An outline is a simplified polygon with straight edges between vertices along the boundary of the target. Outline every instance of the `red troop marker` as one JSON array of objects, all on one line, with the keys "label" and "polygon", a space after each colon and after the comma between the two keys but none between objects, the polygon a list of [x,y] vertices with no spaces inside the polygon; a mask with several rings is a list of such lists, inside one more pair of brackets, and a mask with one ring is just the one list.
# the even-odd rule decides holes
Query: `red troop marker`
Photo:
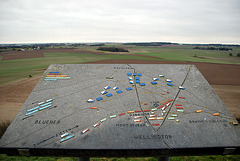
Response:
[{"label": "red troop marker", "polygon": [[165,102],[164,101],[163,105],[167,104],[168,102],[169,101]]},{"label": "red troop marker", "polygon": [[180,97],[178,98],[187,99],[184,97]]},{"label": "red troop marker", "polygon": [[160,124],[151,124],[154,126],[160,126]]},{"label": "red troop marker", "polygon": [[152,110],[148,109],[146,110],[144,110],[144,112],[148,112]]},{"label": "red troop marker", "polygon": [[83,134],[91,130],[89,129],[84,130],[82,132]]},{"label": "red troop marker", "polygon": [[166,92],[169,93],[169,91]]},{"label": "red troop marker", "polygon": [[150,117],[157,117],[157,115],[150,115]]},{"label": "red troop marker", "polygon": [[158,107],[159,109],[163,107],[163,105],[162,105]]},{"label": "red troop marker", "polygon": [[125,115],[127,113],[122,113],[120,114],[118,115],[120,116]]},{"label": "red troop marker", "polygon": [[169,103],[165,106],[170,106],[172,104],[170,103]]},{"label": "red troop marker", "polygon": [[176,107],[176,109],[183,109],[183,107]]},{"label": "red troop marker", "polygon": [[164,110],[168,107],[166,105],[162,110]]},{"label": "red troop marker", "polygon": [[135,110],[135,112],[142,112],[142,110]]},{"label": "red troop marker", "polygon": [[138,118],[143,118],[140,116],[136,116],[133,118],[137,119]]},{"label": "red troop marker", "polygon": [[134,120],[134,122],[141,122],[141,120]]},{"label": "red troop marker", "polygon": [[144,103],[144,105],[147,105],[147,103]]},{"label": "red troop marker", "polygon": [[182,106],[182,104],[174,104],[177,106]]},{"label": "red troop marker", "polygon": [[100,125],[100,123],[98,123],[94,125],[93,124],[94,128]]},{"label": "red troop marker", "polygon": [[167,101],[169,102],[174,101],[172,100],[174,99],[170,99],[170,100]]}]

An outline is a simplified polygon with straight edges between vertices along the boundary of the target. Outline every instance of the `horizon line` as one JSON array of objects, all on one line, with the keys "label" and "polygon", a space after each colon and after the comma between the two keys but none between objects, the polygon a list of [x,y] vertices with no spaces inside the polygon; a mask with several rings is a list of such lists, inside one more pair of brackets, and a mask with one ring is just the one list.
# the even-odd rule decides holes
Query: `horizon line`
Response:
[{"label": "horizon line", "polygon": [[20,45],[27,44],[75,44],[80,43],[84,44],[97,43],[109,43],[107,44],[114,43],[116,44],[121,43],[168,43],[182,45],[186,45],[190,44],[188,45],[201,44],[213,44],[230,45],[240,45],[239,43],[201,43],[191,42],[193,43],[185,42],[180,43],[176,42],[162,41],[131,41],[121,42],[123,41],[119,42],[103,41],[94,41],[90,42],[24,42],[18,43],[20,42],[12,43],[0,43],[0,45],[13,45],[22,44]]}]

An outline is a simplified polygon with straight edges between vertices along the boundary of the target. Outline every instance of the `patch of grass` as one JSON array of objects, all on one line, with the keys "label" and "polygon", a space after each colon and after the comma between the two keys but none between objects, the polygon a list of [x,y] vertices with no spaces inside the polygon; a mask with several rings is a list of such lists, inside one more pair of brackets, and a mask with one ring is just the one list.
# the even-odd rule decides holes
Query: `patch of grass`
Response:
[{"label": "patch of grass", "polygon": [[46,68],[51,64],[76,64],[80,63],[93,61],[107,59],[96,55],[90,54],[62,53],[44,53],[45,57],[40,58],[36,58],[20,59],[4,61],[0,61],[0,77],[1,77],[0,81],[0,85],[24,78],[28,78],[29,75],[33,75],[31,76],[42,74],[45,72],[38,69],[41,69]]},{"label": "patch of grass", "polygon": [[7,129],[11,122],[12,121],[6,120],[5,121],[1,121],[0,124],[0,140],[1,138]]},{"label": "patch of grass", "polygon": [[[188,156],[174,157],[170,157],[170,160],[173,161],[216,161],[214,160],[223,161],[239,161],[240,159],[240,155],[228,155],[224,156],[218,155],[214,155],[212,156]],[[4,154],[1,154],[0,156],[0,160],[12,161],[13,160],[18,161],[16,160],[23,161],[30,161],[34,160],[43,161],[77,161],[78,159],[79,158],[71,157],[38,157],[12,156],[8,156]],[[130,158],[90,158],[91,161],[156,161],[158,160],[157,157],[144,157],[138,158],[134,157],[132,158],[128,157]]]},{"label": "patch of grass", "polygon": [[32,160],[39,161],[77,161],[78,159],[74,157],[34,157],[18,156],[8,156],[4,154],[0,154],[0,160],[9,161],[34,161]]},{"label": "patch of grass", "polygon": [[231,64],[240,64],[240,58],[235,56],[239,53],[240,53],[240,48],[236,48],[232,51],[231,52],[234,56],[229,56],[229,51],[206,50],[199,50],[193,49],[192,50],[193,46],[163,46],[161,47],[135,47],[134,50],[136,51],[135,54],[148,55],[163,58],[169,61],[183,61],[204,62],[214,63]]},{"label": "patch of grass", "polygon": [[217,161],[215,160],[220,161],[239,161],[240,159],[240,155],[228,155],[224,156],[220,155],[214,155],[210,156],[187,156],[175,157],[171,157],[171,161]]},{"label": "patch of grass", "polygon": [[106,57],[108,59],[132,59],[137,60],[135,59],[140,60],[160,60],[158,59],[152,58],[139,56],[135,56],[123,54],[121,55],[118,54],[114,55],[103,55],[103,57]]},{"label": "patch of grass", "polygon": [[137,53],[137,54],[153,56],[165,59],[167,61],[183,61],[200,62],[216,63],[227,64],[240,64],[240,63],[236,63],[227,61],[220,60],[215,58],[214,59],[210,57],[205,57],[201,56],[201,57],[199,56],[195,57],[195,55],[189,54],[170,53]]},{"label": "patch of grass", "polygon": [[133,59],[150,60],[154,60],[154,58],[146,58],[138,56],[122,55],[96,55],[92,54],[72,53],[44,53],[45,57],[40,58],[36,58],[20,59],[4,61],[0,61],[0,85],[1,85],[17,80],[25,78],[28,78],[29,75],[35,76],[36,75],[43,74],[45,70],[38,70],[41,69],[46,68],[51,64],[78,64],[86,62],[97,61],[97,60],[118,59]]},{"label": "patch of grass", "polygon": [[7,48],[9,49],[0,49],[0,54],[2,52],[6,52],[13,51],[13,49],[11,48]]}]

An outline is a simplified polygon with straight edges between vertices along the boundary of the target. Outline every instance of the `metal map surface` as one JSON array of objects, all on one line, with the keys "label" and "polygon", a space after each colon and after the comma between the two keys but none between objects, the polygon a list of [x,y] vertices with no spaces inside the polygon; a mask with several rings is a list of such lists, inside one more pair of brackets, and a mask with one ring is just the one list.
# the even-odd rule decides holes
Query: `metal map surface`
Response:
[{"label": "metal map surface", "polygon": [[1,139],[0,144],[0,152],[11,155],[74,156],[161,156],[186,155],[227,154],[239,154],[240,140],[240,131],[239,124],[206,80],[194,65],[141,64],[52,64],[48,68]]}]

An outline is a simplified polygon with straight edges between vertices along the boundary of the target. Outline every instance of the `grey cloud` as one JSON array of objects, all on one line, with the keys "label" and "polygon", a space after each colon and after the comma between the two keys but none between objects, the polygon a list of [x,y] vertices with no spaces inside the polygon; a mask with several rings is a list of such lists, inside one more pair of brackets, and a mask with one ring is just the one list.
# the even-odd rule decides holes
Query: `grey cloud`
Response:
[{"label": "grey cloud", "polygon": [[99,41],[159,41],[198,42],[206,43],[207,39],[217,43],[240,43],[240,18],[239,20],[240,12],[239,8],[240,1],[236,0],[203,0],[199,1],[185,0],[171,0],[167,1],[163,0],[120,0],[116,1],[110,0],[50,0],[8,0],[4,1],[0,1],[0,43],[17,42],[76,42]]}]

